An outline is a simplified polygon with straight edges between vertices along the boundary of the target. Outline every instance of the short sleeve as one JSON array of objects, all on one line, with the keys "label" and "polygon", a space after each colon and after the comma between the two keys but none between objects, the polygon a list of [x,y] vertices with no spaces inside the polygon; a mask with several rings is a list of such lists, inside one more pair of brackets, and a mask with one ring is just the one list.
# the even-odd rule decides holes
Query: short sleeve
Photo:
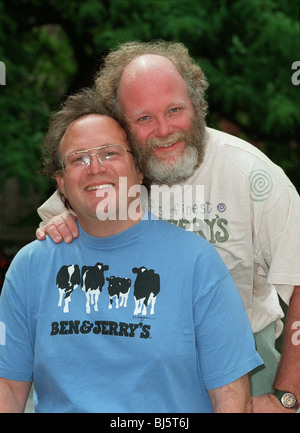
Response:
[{"label": "short sleeve", "polygon": [[256,351],[253,335],[241,298],[229,273],[217,284],[208,290],[204,296],[198,299],[194,307],[194,315],[196,334],[196,341],[201,371],[204,383],[207,389],[213,389],[230,383],[262,364],[262,360]]},{"label": "short sleeve", "polygon": [[[23,279],[24,276],[18,267],[12,262],[9,272],[10,276],[6,278],[0,298],[0,319],[5,335],[0,346],[0,377],[12,380],[21,381],[33,381],[33,347],[29,331],[26,304],[26,296],[24,288],[26,283]],[[15,284],[16,280],[13,275],[18,273],[18,288]]]},{"label": "short sleeve", "polygon": [[263,270],[263,263],[260,271],[261,275],[266,277],[269,284],[273,284],[284,301],[288,303],[293,291],[293,287],[300,284],[300,256],[299,252],[300,238],[300,198],[296,191],[293,187],[287,187],[285,191],[280,196],[279,194],[271,206],[265,205],[258,236],[263,260],[266,264],[266,268]]}]

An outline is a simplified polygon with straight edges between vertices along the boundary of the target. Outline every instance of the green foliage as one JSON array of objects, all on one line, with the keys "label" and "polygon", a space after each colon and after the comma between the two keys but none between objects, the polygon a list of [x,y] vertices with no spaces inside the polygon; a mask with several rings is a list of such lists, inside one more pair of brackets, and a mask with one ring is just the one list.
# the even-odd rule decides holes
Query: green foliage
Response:
[{"label": "green foliage", "polygon": [[71,59],[72,53],[65,34],[60,27],[55,26],[29,27],[22,21],[18,21],[5,14],[4,5],[0,1],[0,14],[6,18],[0,23],[0,59],[6,64],[6,86],[0,86],[0,128],[1,132],[0,139],[1,158],[0,163],[0,192],[9,177],[18,177],[22,192],[25,197],[31,187],[43,194],[49,187],[48,182],[39,174],[41,154],[40,149],[40,143],[46,129],[51,112],[68,88],[70,78],[75,70],[74,63]]},{"label": "green foliage", "polygon": [[[219,34],[226,41],[221,52],[220,46],[215,45],[215,60],[209,56],[206,61],[211,87],[210,94],[213,101],[213,106],[218,108],[223,114],[234,119],[240,110],[248,112],[248,125],[242,125],[252,132],[257,132],[258,136],[271,136],[275,139],[286,134],[290,137],[299,125],[299,94],[291,82],[291,63],[297,59],[297,34],[299,37],[299,22],[286,15],[279,9],[283,2],[259,1],[238,1],[233,3],[227,24],[232,23],[230,34]],[[240,25],[241,21],[247,25]],[[225,22],[223,27],[227,28]]]},{"label": "green foliage", "polygon": [[300,165],[299,134],[299,88],[291,84],[291,64],[299,58],[299,0],[99,0],[76,1],[49,0],[42,2],[35,0],[0,0],[0,60],[6,64],[6,86],[0,86],[0,147],[1,151],[0,170],[0,191],[8,177],[18,176],[24,193],[32,186],[43,194],[50,186],[37,172],[40,165],[40,141],[46,130],[49,116],[58,106],[65,95],[91,83],[104,55],[113,47],[125,41],[163,39],[184,42],[196,60],[203,67],[210,84],[208,95],[210,111],[209,122],[217,125],[215,119],[224,117],[240,126],[245,137],[255,141],[264,142],[268,155],[285,169],[295,184],[300,189],[299,169]]}]

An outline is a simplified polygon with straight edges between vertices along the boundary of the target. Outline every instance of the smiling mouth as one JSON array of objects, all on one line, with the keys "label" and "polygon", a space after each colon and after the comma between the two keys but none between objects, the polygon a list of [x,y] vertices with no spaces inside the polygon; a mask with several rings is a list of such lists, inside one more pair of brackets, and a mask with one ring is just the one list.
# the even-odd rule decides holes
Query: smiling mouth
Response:
[{"label": "smiling mouth", "polygon": [[162,144],[155,146],[154,150],[160,151],[169,150],[175,150],[181,148],[184,144],[185,143],[181,141],[177,141],[177,142],[168,143],[164,144]]},{"label": "smiling mouth", "polygon": [[166,144],[162,144],[155,147],[159,148],[167,148],[172,146],[176,144],[177,143],[168,143]]},{"label": "smiling mouth", "polygon": [[174,138],[172,139],[168,138],[170,139],[163,139],[153,140],[154,142],[153,144],[155,148],[164,148],[171,147],[181,141],[177,139],[174,142]]},{"label": "smiling mouth", "polygon": [[87,191],[102,190],[100,189],[111,188],[115,185],[111,184],[103,184],[99,185],[94,185],[86,188]]}]

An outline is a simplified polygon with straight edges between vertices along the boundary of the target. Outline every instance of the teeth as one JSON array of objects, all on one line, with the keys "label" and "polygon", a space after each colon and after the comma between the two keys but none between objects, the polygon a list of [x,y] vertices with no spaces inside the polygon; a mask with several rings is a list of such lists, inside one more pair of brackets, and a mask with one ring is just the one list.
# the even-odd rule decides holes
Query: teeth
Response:
[{"label": "teeth", "polygon": [[166,143],[157,145],[157,147],[166,148],[171,146],[175,144],[175,142],[170,142],[172,143]]},{"label": "teeth", "polygon": [[104,184],[100,185],[97,185],[86,188],[87,190],[88,191],[99,190],[101,189],[113,187],[113,185],[111,184]]}]

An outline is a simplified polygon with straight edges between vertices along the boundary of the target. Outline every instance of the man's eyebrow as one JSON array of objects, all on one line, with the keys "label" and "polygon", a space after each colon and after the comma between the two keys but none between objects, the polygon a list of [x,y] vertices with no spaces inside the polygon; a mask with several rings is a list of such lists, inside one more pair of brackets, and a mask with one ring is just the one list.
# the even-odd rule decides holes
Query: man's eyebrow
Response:
[{"label": "man's eyebrow", "polygon": [[69,155],[75,153],[87,152],[87,151],[101,148],[102,147],[110,146],[115,145],[124,145],[121,143],[104,143],[106,144],[102,144],[102,145],[89,148],[83,149],[78,149],[70,150],[70,152],[67,152],[66,155]]},{"label": "man's eyebrow", "polygon": [[[128,116],[126,116],[127,118],[131,120],[131,119],[145,116],[153,114],[152,113],[152,109],[138,109],[134,111]],[[174,108],[178,106],[183,106],[185,107],[189,105],[187,101],[180,99],[176,100],[175,100],[166,105],[166,111],[172,108]]]},{"label": "man's eyebrow", "polygon": [[137,111],[133,111],[129,116],[125,116],[128,117],[126,118],[132,120],[136,118],[142,117],[150,114],[150,110],[146,111],[147,110],[135,110]]}]

